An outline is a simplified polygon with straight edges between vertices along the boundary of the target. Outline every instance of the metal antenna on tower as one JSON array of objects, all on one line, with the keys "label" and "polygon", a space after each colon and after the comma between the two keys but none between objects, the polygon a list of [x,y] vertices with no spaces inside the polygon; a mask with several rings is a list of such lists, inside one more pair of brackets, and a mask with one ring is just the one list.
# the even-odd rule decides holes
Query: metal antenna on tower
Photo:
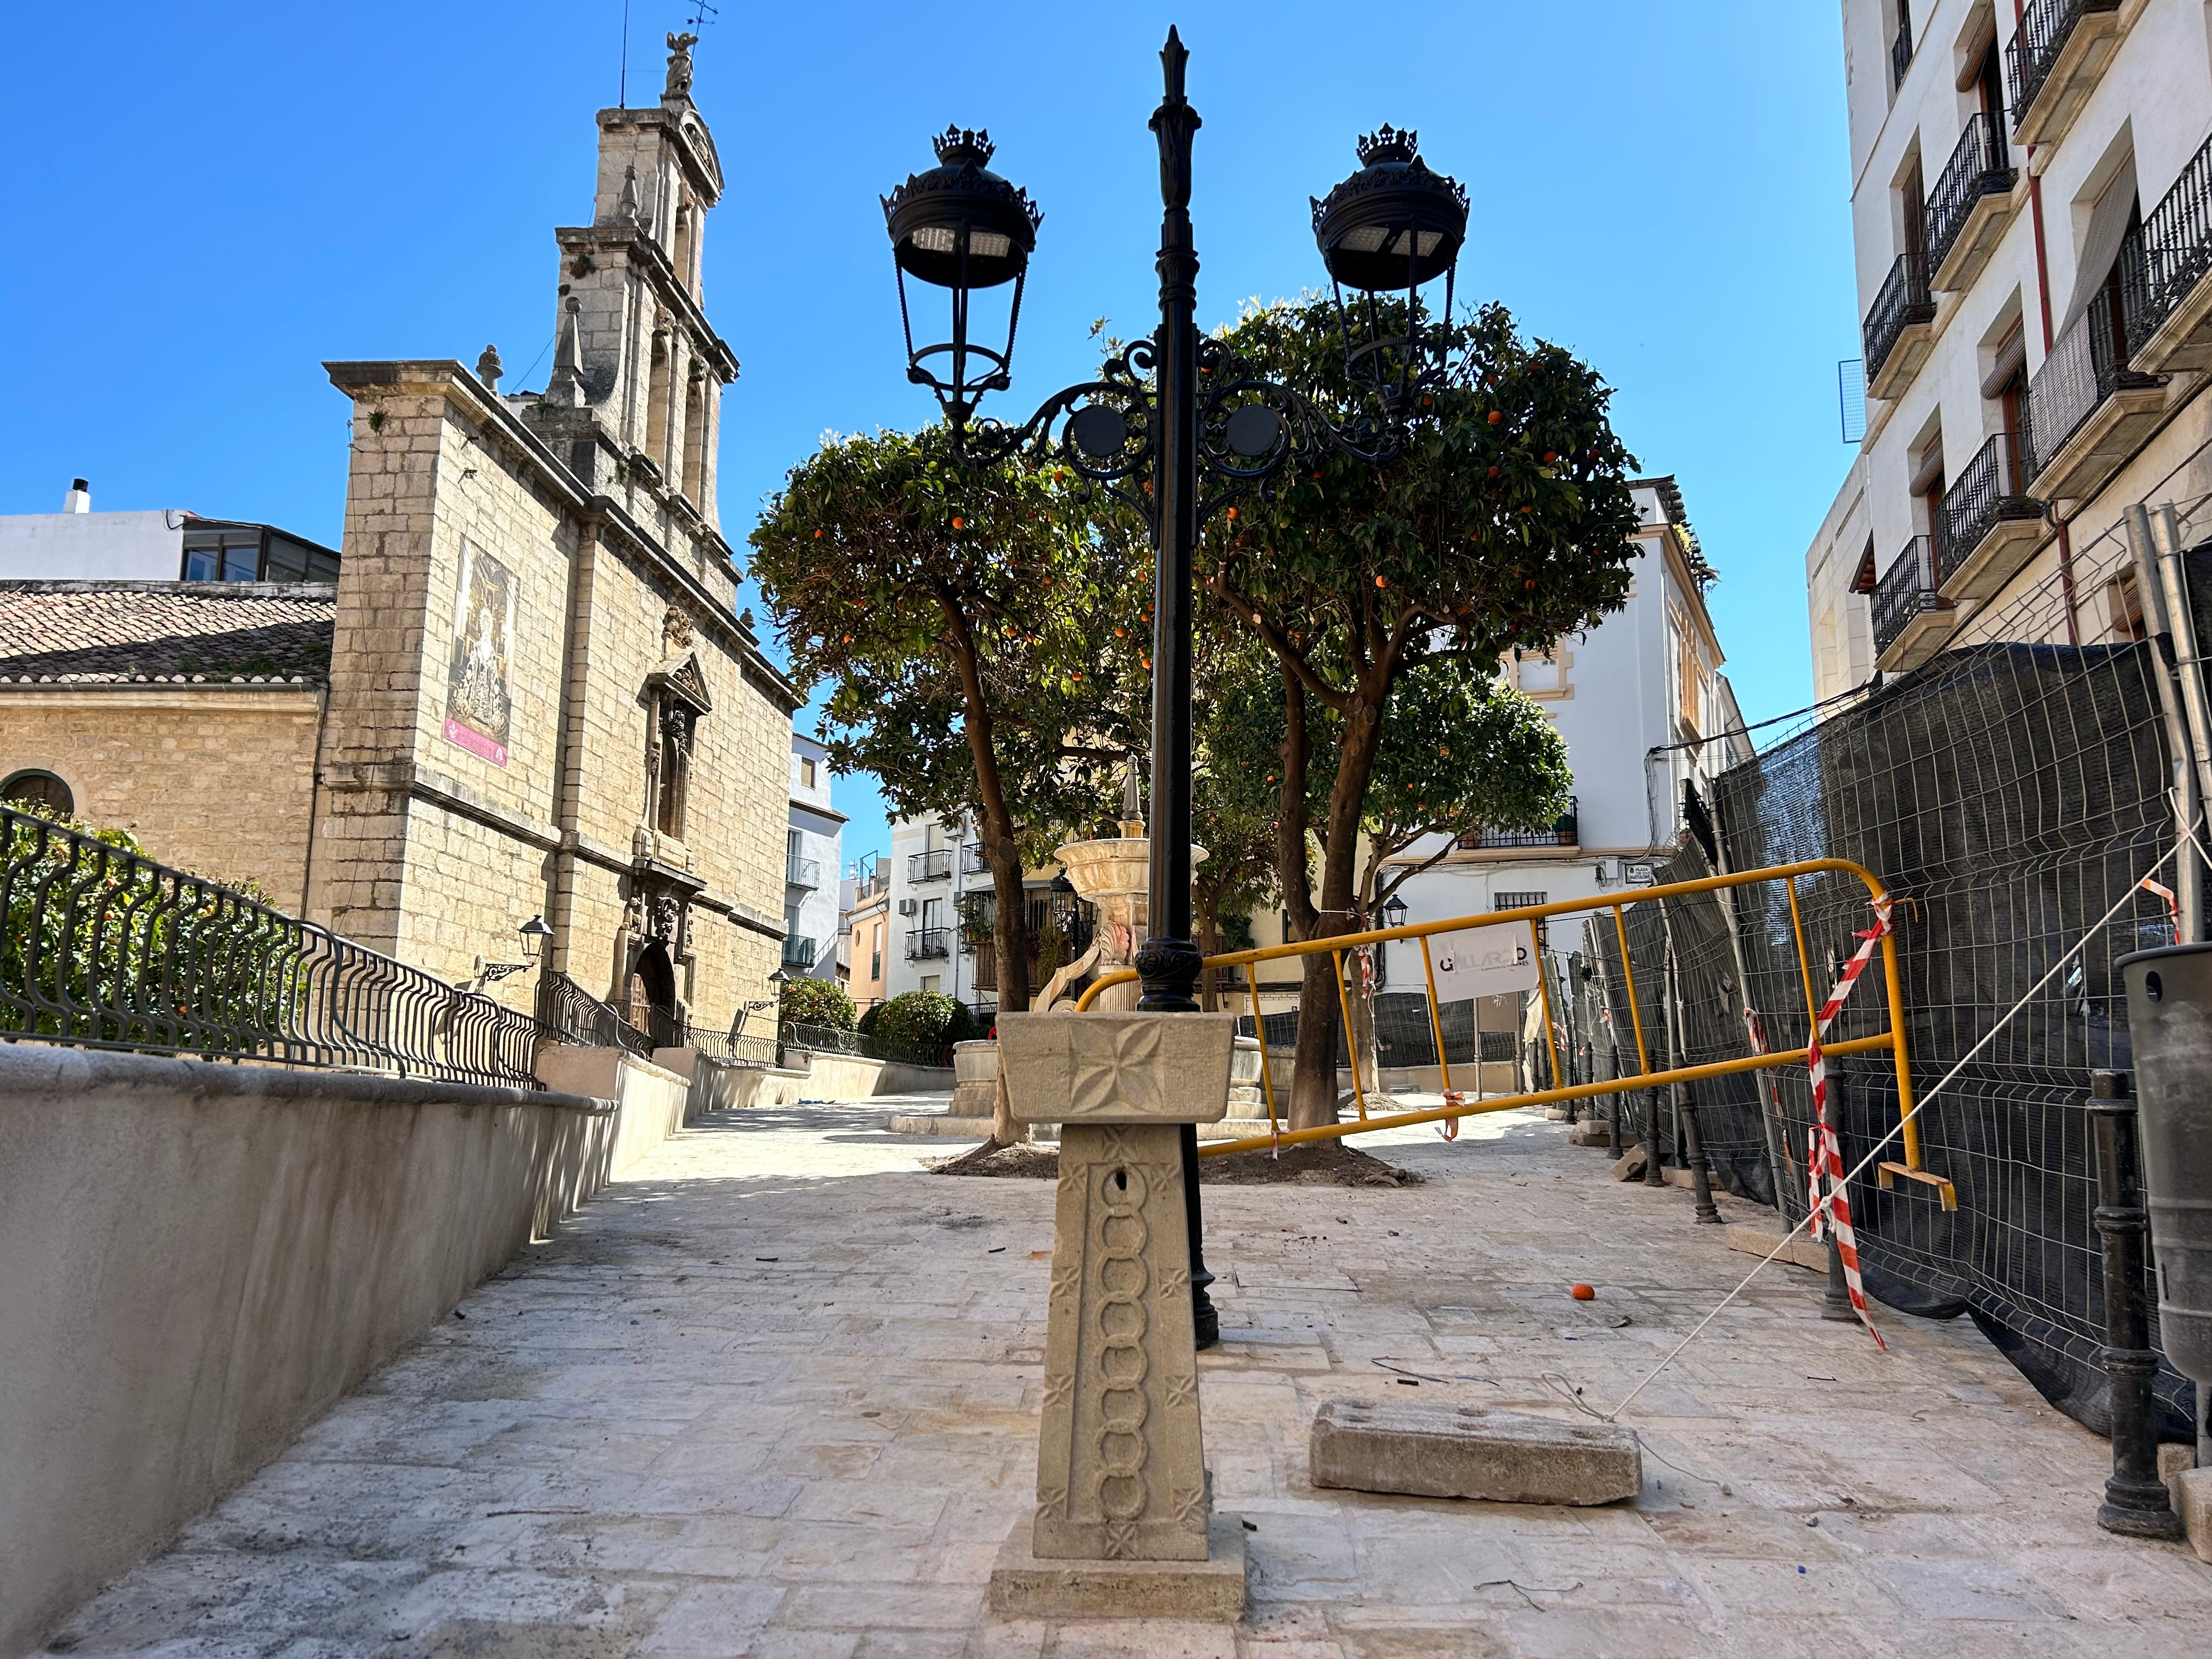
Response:
[{"label": "metal antenna on tower", "polygon": [[693,15],[686,21],[685,27],[700,28],[717,20],[719,8],[702,0],[694,0]]},{"label": "metal antenna on tower", "polygon": [[620,82],[618,94],[618,106],[627,107],[627,52],[629,33],[630,0],[624,0],[622,33]]}]

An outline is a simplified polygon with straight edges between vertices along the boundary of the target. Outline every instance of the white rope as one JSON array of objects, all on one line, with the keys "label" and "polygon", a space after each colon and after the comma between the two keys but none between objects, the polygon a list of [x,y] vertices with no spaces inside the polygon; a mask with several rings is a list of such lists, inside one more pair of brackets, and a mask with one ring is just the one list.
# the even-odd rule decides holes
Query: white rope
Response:
[{"label": "white rope", "polygon": [[[1998,1018],[1967,1053],[1916,1103],[1847,1175],[1846,1182],[1857,1180],[1905,1127],[1943,1091],[2021,1010],[2026,1006],[2124,908],[2135,902],[2138,887],[2131,883],[2122,898],[2055,962],[2041,978]],[[1786,1231],[1782,1240],[1713,1308],[1603,1419],[1610,1423],[1696,1339],[1715,1318],[1746,1289],[1759,1271],[1776,1259],[1816,1213],[1809,1209],[1806,1217]],[[2179,853],[2178,842],[2145,874],[2155,875]],[[2184,825],[2184,832],[2202,854],[2204,850],[2192,827]]]}]

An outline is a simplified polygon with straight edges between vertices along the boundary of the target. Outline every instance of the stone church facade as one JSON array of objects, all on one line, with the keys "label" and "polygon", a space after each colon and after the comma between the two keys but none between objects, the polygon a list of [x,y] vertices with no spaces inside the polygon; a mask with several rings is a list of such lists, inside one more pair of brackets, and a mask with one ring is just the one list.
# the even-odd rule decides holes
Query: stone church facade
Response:
[{"label": "stone church facade", "polygon": [[[689,44],[678,44],[658,106],[601,110],[599,173],[591,223],[559,230],[556,365],[544,393],[501,394],[496,358],[331,362],[325,369],[353,404],[351,458],[337,583],[285,592],[328,606],[327,673],[291,664],[283,695],[297,701],[324,680],[309,787],[260,788],[267,750],[195,755],[195,792],[260,795],[262,812],[297,813],[296,833],[269,836],[276,868],[240,869],[182,828],[168,836],[158,774],[118,781],[64,732],[106,707],[125,721],[175,717],[146,703],[243,705],[246,689],[164,674],[155,646],[140,672],[69,674],[66,651],[40,659],[64,674],[15,675],[0,650],[0,712],[56,703],[43,746],[84,800],[126,798],[154,854],[222,876],[253,876],[338,933],[461,983],[485,960],[515,959],[519,924],[541,913],[554,928],[544,962],[599,999],[723,1029],[745,1001],[766,997],[781,960],[790,717],[799,701],[736,611],[738,568],[718,524],[714,485],[720,395],[738,368],[699,301],[704,223],[723,186],[714,144],[690,99]],[[486,989],[517,1006],[532,996],[532,978],[518,975]]]}]

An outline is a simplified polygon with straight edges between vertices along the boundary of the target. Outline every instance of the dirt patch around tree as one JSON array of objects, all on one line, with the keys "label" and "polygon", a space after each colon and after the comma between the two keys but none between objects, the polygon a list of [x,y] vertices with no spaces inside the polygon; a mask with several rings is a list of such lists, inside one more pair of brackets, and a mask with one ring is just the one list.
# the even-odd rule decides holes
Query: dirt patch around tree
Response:
[{"label": "dirt patch around tree", "polygon": [[[1390,1164],[1336,1139],[1301,1144],[1283,1148],[1279,1158],[1263,1151],[1200,1159],[1200,1185],[1273,1185],[1402,1188],[1422,1184],[1424,1177],[1413,1170]],[[987,1142],[966,1153],[928,1165],[933,1173],[957,1176],[1044,1179],[1058,1178],[1057,1150],[1026,1145],[997,1148]]]}]

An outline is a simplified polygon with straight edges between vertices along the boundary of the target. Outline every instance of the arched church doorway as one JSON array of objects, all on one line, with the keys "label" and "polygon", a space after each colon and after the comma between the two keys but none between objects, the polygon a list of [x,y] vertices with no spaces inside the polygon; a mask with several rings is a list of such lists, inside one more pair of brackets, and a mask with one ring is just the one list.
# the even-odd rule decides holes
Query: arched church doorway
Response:
[{"label": "arched church doorway", "polygon": [[676,981],[672,963],[662,942],[649,939],[639,951],[629,979],[626,1017],[631,1024],[649,1034],[657,1046],[680,1046],[677,1017]]}]

